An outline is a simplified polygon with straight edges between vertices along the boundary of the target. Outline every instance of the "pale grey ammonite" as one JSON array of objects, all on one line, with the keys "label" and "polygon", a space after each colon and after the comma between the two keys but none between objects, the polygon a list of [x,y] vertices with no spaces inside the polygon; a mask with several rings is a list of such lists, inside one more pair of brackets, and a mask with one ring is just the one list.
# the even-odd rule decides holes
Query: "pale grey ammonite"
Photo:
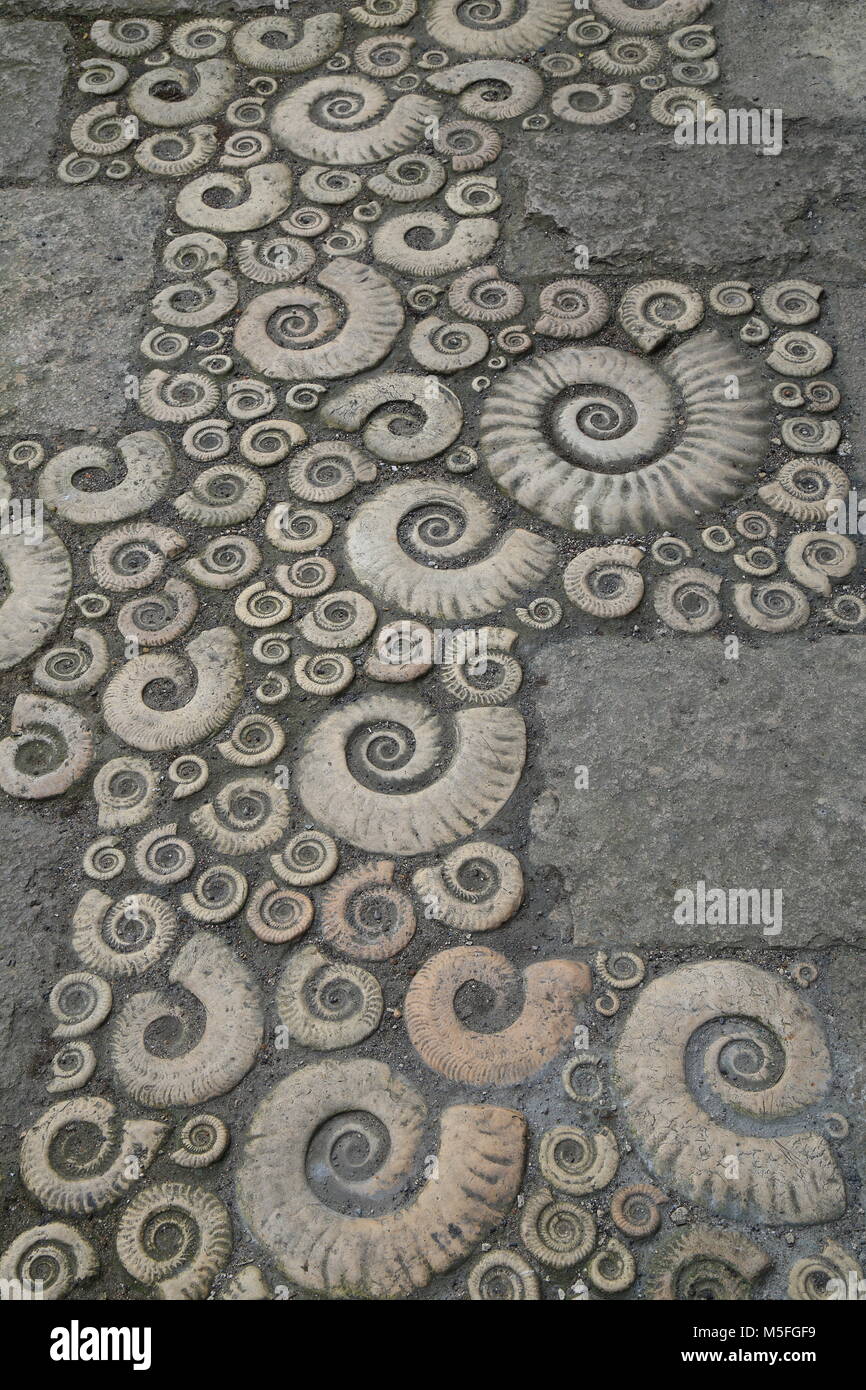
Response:
[{"label": "pale grey ammonite", "polygon": [[503,373],[486,401],[481,422],[481,444],[489,468],[500,487],[521,505],[550,522],[570,529],[611,534],[642,533],[712,509],[740,494],[762,462],[769,434],[767,393],[758,366],[744,357],[733,342],[712,329],[691,337],[654,364],[612,347],[565,347]]}]

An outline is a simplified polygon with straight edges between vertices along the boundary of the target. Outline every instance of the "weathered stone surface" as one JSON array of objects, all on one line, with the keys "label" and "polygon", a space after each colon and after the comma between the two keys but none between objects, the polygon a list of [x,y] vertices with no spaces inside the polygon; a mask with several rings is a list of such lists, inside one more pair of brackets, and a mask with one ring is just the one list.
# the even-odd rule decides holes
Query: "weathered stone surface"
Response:
[{"label": "weathered stone surface", "polygon": [[786,128],[783,151],[774,158],[748,146],[676,147],[669,129],[640,130],[579,128],[569,132],[528,137],[515,144],[510,160],[510,177],[525,185],[524,223],[534,214],[549,219],[546,237],[515,227],[500,262],[508,274],[538,274],[540,253],[544,272],[565,272],[571,268],[570,248],[581,243],[589,249],[591,272],[624,271],[631,275],[716,275],[720,278],[796,274],[856,285],[862,282],[862,246],[866,237],[866,218],[862,197],[866,184],[866,153],[861,130],[848,125],[813,126],[796,121]]},{"label": "weathered stone surface", "polygon": [[61,186],[49,191],[27,190],[6,191],[0,209],[0,278],[5,286],[0,315],[0,433],[48,433],[57,429],[93,429],[119,423],[128,404],[123,394],[123,375],[134,358],[143,310],[139,297],[149,286],[152,274],[154,237],[164,218],[164,192],[147,187],[71,189]]},{"label": "weathered stone surface", "polygon": [[[756,650],[741,644],[739,660],[725,660],[722,642],[706,638],[680,645],[663,638],[648,644],[599,639],[551,646],[532,662],[542,734],[538,739],[531,861],[561,878],[564,894],[555,912],[576,944],[633,942],[641,946],[746,946],[784,949],[863,939],[862,902],[866,881],[862,852],[862,824],[866,762],[859,733],[859,702],[850,698],[866,675],[866,646],[858,640],[826,640],[818,646],[781,638]],[[783,894],[782,933],[765,937],[760,926],[675,925],[675,891],[698,883],[725,888],[779,889]],[[575,790],[576,766],[588,768],[588,789]]]},{"label": "weathered stone surface", "polygon": [[744,101],[782,109],[787,120],[805,117],[818,119],[857,118],[866,100],[866,28],[861,0],[823,0],[818,6],[811,0],[787,0],[782,6],[775,0],[741,0],[717,9],[716,22],[723,63],[723,94],[734,106]]},{"label": "weathered stone surface", "polygon": [[66,69],[65,52],[71,36],[65,25],[35,21],[17,22],[0,21],[0,180],[34,179],[47,172],[58,127],[61,98]]},{"label": "weathered stone surface", "polygon": [[13,1161],[22,1124],[27,1123],[44,1096],[45,1069],[54,1050],[50,1041],[51,1017],[46,1006],[49,993],[60,974],[62,910],[57,899],[58,884],[68,870],[74,852],[69,845],[75,819],[63,823],[17,807],[0,810],[0,838],[3,844],[3,870],[0,876],[0,1054],[4,1060],[0,1077],[0,1156],[4,1169]]}]

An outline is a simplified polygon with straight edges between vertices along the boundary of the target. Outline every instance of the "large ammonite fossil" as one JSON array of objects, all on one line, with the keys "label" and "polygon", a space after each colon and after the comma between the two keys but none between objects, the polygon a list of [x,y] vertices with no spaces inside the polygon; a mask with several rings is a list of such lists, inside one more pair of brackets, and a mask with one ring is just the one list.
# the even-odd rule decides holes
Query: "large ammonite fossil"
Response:
[{"label": "large ammonite fossil", "polygon": [[572,529],[610,534],[641,533],[714,508],[740,494],[763,460],[769,431],[769,412],[758,366],[743,358],[734,344],[712,329],[685,341],[654,365],[612,347],[566,347],[504,373],[484,405],[480,441],[491,472],[501,488],[523,506],[552,523]]}]

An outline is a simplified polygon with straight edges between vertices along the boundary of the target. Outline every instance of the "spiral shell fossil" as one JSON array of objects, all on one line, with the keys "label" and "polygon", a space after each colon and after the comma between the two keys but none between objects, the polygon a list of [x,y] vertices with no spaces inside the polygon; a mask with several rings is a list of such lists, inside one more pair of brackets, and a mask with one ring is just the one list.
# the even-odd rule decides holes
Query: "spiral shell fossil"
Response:
[{"label": "spiral shell fossil", "polygon": [[[232,630],[222,627],[203,632],[189,643],[185,650],[186,661],[172,653],[151,654],[130,659],[109,681],[103,697],[103,717],[109,728],[128,744],[146,751],[160,751],[193,745],[224,726],[239,703],[242,694],[243,664],[240,643]],[[190,663],[196,674],[196,689],[184,704],[170,710],[159,710],[146,704],[146,688],[156,680],[168,681],[178,690],[188,689]]]},{"label": "spiral shell fossil", "polygon": [[428,903],[432,900],[434,918],[457,930],[467,932],[487,931],[500,927],[515,914],[523,898],[523,877],[519,861],[510,851],[489,842],[475,841],[454,849],[438,864],[420,869],[413,875],[412,884],[417,897]]},{"label": "spiral shell fossil", "polygon": [[505,120],[524,115],[536,105],[543,91],[543,78],[536,71],[515,61],[495,58],[485,59],[481,58],[450,66],[445,71],[431,74],[426,81],[437,90],[450,94],[459,94],[460,109],[471,117],[481,117],[487,120]]},{"label": "spiral shell fossil", "polygon": [[232,36],[232,44],[237,58],[244,64],[267,72],[282,73],[297,73],[311,69],[331,56],[339,46],[342,37],[343,21],[339,13],[331,11],[311,16],[301,22],[281,14],[252,19],[236,28]]},{"label": "spiral shell fossil", "polygon": [[700,17],[709,6],[712,0],[663,0],[649,8],[632,0],[593,0],[593,10],[602,19],[628,33],[662,33],[675,26],[689,24]]},{"label": "spiral shell fossil", "polygon": [[453,746],[448,763],[443,766],[447,723],[421,700],[389,694],[369,696],[324,716],[305,740],[295,771],[297,793],[313,820],[335,835],[371,852],[414,854],[437,849],[481,828],[502,808],[516,786],[525,759],[525,727],[521,715],[510,706],[460,710],[451,719]]},{"label": "spiral shell fossil", "polygon": [[39,494],[47,507],[54,510],[65,520],[78,524],[93,524],[119,521],[148,509],[166,494],[174,475],[173,453],[168,438],[159,432],[143,430],[125,436],[115,445],[126,472],[121,480],[98,491],[84,490],[76,486],[76,478],[90,471],[103,475],[112,473],[112,455],[109,449],[93,445],[76,445],[56,455],[46,463],[39,477]]},{"label": "spiral shell fossil", "polygon": [[656,1253],[648,1271],[644,1294],[647,1299],[673,1301],[716,1300],[732,1301],[753,1299],[753,1286],[768,1270],[771,1260],[757,1244],[738,1231],[717,1229],[699,1223],[693,1228],[668,1237]]},{"label": "spiral shell fossil", "polygon": [[99,889],[89,889],[81,898],[73,915],[71,944],[83,963],[91,969],[113,978],[131,977],[145,972],[162,957],[171,946],[177,931],[177,920],[169,904],[150,893],[134,893],[115,902]]},{"label": "spiral shell fossil", "polygon": [[93,737],[90,725],[76,710],[60,701],[23,692],[15,698],[9,721],[9,733],[0,742],[0,788],[9,795],[25,799],[44,799],[62,794],[84,775],[94,756]]},{"label": "spiral shell fossil", "polygon": [[[719,1106],[778,1125],[819,1099],[830,1082],[830,1057],[816,1015],[803,997],[775,975],[745,962],[711,961],[682,966],[645,986],[622,1029],[614,1058],[615,1081],[624,1099],[624,1116],[650,1169],[685,1197],[736,1219],[763,1223],[807,1224],[837,1218],[845,1209],[844,1185],[827,1143],[816,1130],[785,1131],[784,1141],[769,1133],[751,1134],[719,1119],[696,1098],[695,1087],[699,1078]],[[738,1157],[740,1178],[734,1183],[724,1177],[724,1156]],[[703,1040],[703,1057],[693,1056],[698,1037]]]},{"label": "spiral shell fossil", "polygon": [[539,1165],[542,1175],[557,1190],[573,1195],[585,1195],[604,1188],[613,1180],[619,1165],[619,1150],[615,1136],[611,1130],[604,1128],[591,1132],[569,1125],[560,1125],[543,1133],[539,1147]]},{"label": "spiral shell fossil", "polygon": [[569,1268],[583,1260],[592,1251],[596,1237],[596,1224],[592,1213],[578,1203],[556,1194],[549,1189],[541,1188],[530,1195],[524,1206],[520,1223],[521,1238],[528,1251],[546,1265],[559,1269]]},{"label": "spiral shell fossil", "polygon": [[252,1067],[262,1038],[263,1016],[258,990],[250,974],[227,945],[203,930],[191,935],[171,966],[168,979],[195,996],[205,1011],[205,1024],[196,1039],[181,1056],[174,1047],[169,1055],[160,1055],[149,1048],[150,1033],[159,1020],[174,1020],[186,1039],[187,1022],[184,1007],[159,990],[132,995],[115,1020],[111,1040],[112,1061],[121,1084],[138,1103],[154,1108],[179,1105],[196,1105],[231,1090]]},{"label": "spiral shell fossil", "polygon": [[498,609],[541,581],[551,568],[555,554],[553,545],[542,537],[519,528],[507,531],[487,556],[455,567],[432,567],[444,561],[463,560],[495,534],[494,514],[482,497],[462,485],[410,482],[394,485],[357,509],[346,529],[346,556],[357,578],[391,606],[426,617],[474,619]]},{"label": "spiral shell fossil", "polygon": [[232,1244],[231,1222],[227,1208],[214,1194],[200,1187],[169,1181],[144,1188],[135,1195],[121,1217],[117,1232],[117,1252],[123,1266],[139,1282],[155,1288],[158,1297],[170,1300],[193,1300],[206,1298],[215,1277],[227,1262]]},{"label": "spiral shell fossil", "polygon": [[214,799],[196,808],[190,815],[190,822],[198,834],[208,841],[219,853],[234,855],[254,852],[272,845],[287,827],[289,818],[289,803],[285,790],[266,776],[243,776],[225,784]]},{"label": "spiral shell fossil", "polygon": [[[615,533],[661,528],[736,496],[762,461],[769,432],[768,412],[759,370],[713,329],[685,341],[656,367],[612,348],[563,348],[505,372],[485,401],[481,423],[481,447],[497,484],[524,507],[556,525]],[[673,447],[665,447],[674,423],[673,392],[682,392],[680,439]],[[739,376],[740,394],[736,401],[724,398],[721,382],[731,371]],[[556,447],[549,444],[544,425],[551,427]]]},{"label": "spiral shell fossil", "polygon": [[[515,6],[509,2],[486,5],[465,5],[463,0],[433,0],[425,9],[425,21],[428,32],[436,42],[459,53],[487,57],[520,57],[543,48],[564,28],[571,16],[570,0],[524,0],[520,7],[521,13],[514,19]],[[466,24],[460,11],[465,11],[471,22]]]},{"label": "spiral shell fossil", "polygon": [[833,509],[832,504],[846,497],[850,489],[849,480],[843,470],[831,460],[817,457],[811,458],[803,457],[783,464],[775,478],[758,490],[758,495],[767,505],[799,522],[825,522]]},{"label": "spiral shell fossil", "polygon": [[28,1228],[14,1239],[0,1257],[0,1281],[18,1280],[25,1289],[38,1284],[40,1298],[47,1300],[64,1300],[74,1286],[93,1277],[98,1271],[99,1263],[92,1245],[74,1228],[65,1223],[54,1222]]},{"label": "spiral shell fossil", "polygon": [[169,1128],[165,1123],[143,1119],[122,1121],[112,1102],[96,1096],[79,1096],[55,1102],[25,1133],[21,1147],[20,1168],[22,1182],[41,1204],[51,1210],[81,1215],[100,1211],[123,1196],[152,1162]]},{"label": "spiral shell fossil", "polygon": [[238,1194],[242,1215],[288,1277],[302,1287],[335,1296],[397,1297],[425,1287],[433,1276],[452,1267],[501,1222],[516,1195],[523,1167],[526,1121],[515,1111],[493,1106],[451,1106],[442,1111],[436,1181],[426,1181],[411,1202],[365,1216],[343,1215],[311,1184],[309,1155],[314,1152],[355,1206],[358,1200],[404,1190],[422,1134],[427,1110],[419,1094],[382,1062],[359,1060],[325,1062],[301,1069],[272,1089],[255,1114],[238,1176]]},{"label": "spiral shell fossil", "polygon": [[485,947],[455,947],[431,957],[414,976],[405,999],[406,1029],[416,1050],[429,1067],[455,1081],[476,1086],[511,1085],[527,1079],[560,1054],[573,1035],[576,1008],[590,988],[589,971],[581,963],[564,960],[535,962],[522,972],[523,1008],[513,1023],[494,1032],[482,1032],[466,1026],[457,1015],[454,1000],[459,990],[471,980],[483,984],[492,992],[497,1006],[501,1007],[517,983],[518,973],[506,957]]},{"label": "spiral shell fossil", "polygon": [[343,258],[325,267],[317,276],[317,283],[338,297],[345,307],[345,322],[338,329],[336,313],[328,299],[305,286],[276,288],[252,300],[241,316],[234,333],[235,346],[251,365],[268,377],[284,380],[305,380],[315,375],[330,381],[377,365],[391,348],[404,322],[401,297],[389,280],[376,269],[353,259]]},{"label": "spiral shell fossil", "polygon": [[170,1159],[181,1167],[196,1168],[207,1166],[220,1159],[228,1146],[230,1135],[228,1128],[224,1121],[217,1116],[205,1113],[195,1115],[185,1122],[179,1132],[179,1147],[170,1154]]},{"label": "spiral shell fossil", "polygon": [[307,946],[291,957],[278,983],[275,997],[277,1009],[291,1036],[302,1045],[324,1051],[351,1046],[365,1038],[377,1028],[382,1014],[383,1002],[381,990],[374,976],[357,966],[331,963],[315,946]]},{"label": "spiral shell fossil", "polygon": [[425,125],[440,115],[440,102],[416,93],[400,96],[390,104],[384,88],[370,78],[356,74],[334,74],[302,83],[276,105],[271,120],[271,130],[276,141],[295,155],[318,165],[356,166],[387,159],[415,145],[424,133]]},{"label": "spiral shell fossil", "polygon": [[72,590],[72,566],[67,548],[50,526],[43,523],[41,538],[31,543],[28,537],[11,531],[0,534],[0,571],[4,578],[4,588],[0,602],[0,671],[8,670],[27,658],[51,636],[62,620]]},{"label": "spiral shell fossil", "polygon": [[[331,428],[350,431],[363,430],[363,441],[369,451],[387,462],[402,463],[417,462],[434,456],[450,446],[458,438],[463,422],[463,411],[459,398],[433,376],[422,376],[406,372],[389,372],[357,383],[331,399],[321,413],[322,422]],[[393,408],[383,411],[378,408],[394,402],[404,403],[403,409]],[[363,428],[375,411],[375,417]]]}]

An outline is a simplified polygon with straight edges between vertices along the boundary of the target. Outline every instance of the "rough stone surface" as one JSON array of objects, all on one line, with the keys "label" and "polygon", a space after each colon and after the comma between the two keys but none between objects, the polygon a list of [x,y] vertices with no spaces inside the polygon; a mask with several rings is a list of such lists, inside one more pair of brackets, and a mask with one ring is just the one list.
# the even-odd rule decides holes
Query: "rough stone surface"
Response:
[{"label": "rough stone surface", "polygon": [[0,876],[0,1057],[0,1162],[5,1173],[16,1155],[21,1127],[30,1121],[42,1097],[44,1077],[38,1074],[52,1054],[47,996],[59,975],[63,918],[57,898],[58,884],[68,869],[75,851],[69,845],[72,822],[48,818],[35,811],[4,807],[0,812],[0,839],[3,845],[3,870]]},{"label": "rough stone surface", "polygon": [[[503,264],[510,274],[531,272],[539,250],[546,244],[560,267],[571,265],[570,246],[586,245],[592,270],[671,275],[718,273],[721,278],[796,273],[858,286],[862,280],[862,248],[866,234],[863,194],[866,187],[866,157],[861,129],[836,123],[828,128],[795,122],[785,132],[785,144],[779,156],[765,156],[752,146],[676,147],[670,130],[605,131],[590,127],[568,132],[568,158],[563,160],[563,142],[547,133],[521,140],[510,158],[510,174],[525,185],[525,223],[546,219],[547,240],[516,228]],[[630,157],[622,158],[624,140]]]},{"label": "rough stone surface", "polygon": [[65,52],[70,36],[64,24],[32,22],[0,22],[0,86],[3,90],[3,99],[0,103],[0,179],[32,180],[47,172],[58,126],[61,98],[66,69]]},{"label": "rough stone surface", "polygon": [[817,5],[811,0],[751,0],[749,4],[737,3],[720,8],[717,20],[720,48],[724,55],[723,94],[734,105],[747,101],[783,109],[787,120],[805,117],[821,120],[860,116],[866,96],[866,28],[861,0],[823,0]]},{"label": "rough stone surface", "polygon": [[49,434],[59,429],[90,430],[118,424],[128,404],[124,396],[124,375],[132,359],[142,320],[141,295],[152,279],[154,239],[164,217],[163,190],[150,187],[56,189],[6,190],[0,208],[0,276],[5,287],[0,312],[0,432],[12,435],[31,430]]},{"label": "rough stone surface", "polygon": [[[562,882],[563,896],[554,911],[566,937],[581,945],[629,941],[645,947],[712,945],[788,949],[863,940],[862,899],[866,884],[860,851],[866,767],[857,728],[860,716],[855,704],[837,699],[837,692],[858,689],[866,672],[866,649],[856,637],[807,646],[782,639],[757,651],[741,645],[739,660],[726,660],[721,642],[697,638],[685,654],[666,639],[647,644],[609,640],[565,644],[544,652],[533,661],[538,717],[544,735],[539,739],[530,859]],[[760,927],[676,925],[673,920],[675,889],[694,887],[698,880],[722,888],[777,887],[784,892],[782,934],[764,938]],[[575,790],[575,766],[588,768],[588,789]]]}]

